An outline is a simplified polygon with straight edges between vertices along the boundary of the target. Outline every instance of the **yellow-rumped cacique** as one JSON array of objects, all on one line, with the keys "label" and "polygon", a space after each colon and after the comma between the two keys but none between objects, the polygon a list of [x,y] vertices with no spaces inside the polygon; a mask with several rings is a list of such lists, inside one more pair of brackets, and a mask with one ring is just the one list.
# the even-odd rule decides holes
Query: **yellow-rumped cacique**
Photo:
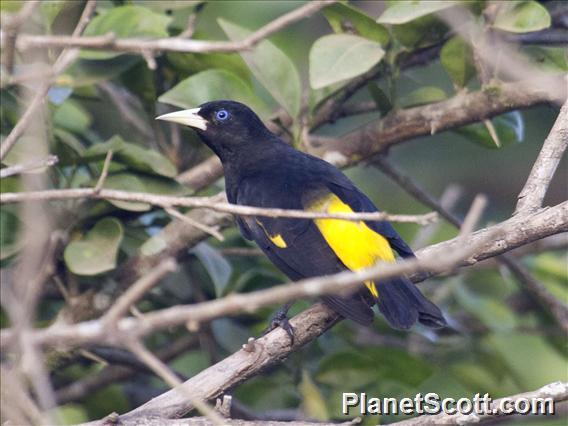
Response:
[{"label": "yellow-rumped cacique", "polygon": [[[236,101],[220,100],[205,103],[197,108],[161,115],[158,119],[192,127],[221,160],[224,169],[226,193],[230,203],[267,208],[294,209],[319,212],[375,212],[380,210],[342,172],[328,162],[297,150],[269,131],[258,116],[247,106]],[[292,280],[332,274],[346,270],[356,270],[372,266],[378,261],[395,262],[397,253],[402,258],[414,257],[413,252],[388,221],[349,221],[337,219],[303,219],[279,217],[242,216],[235,218],[241,233],[246,239],[255,241],[268,258]],[[365,282],[359,290],[348,296],[326,295],[321,297],[324,303],[344,317],[367,326],[373,322],[373,300],[390,325],[397,329],[408,329],[417,322],[436,329],[445,326],[446,322],[439,308],[423,296],[416,286],[406,276]],[[273,319],[271,327],[282,326],[293,339],[293,332],[286,315],[290,304],[286,304]]]}]

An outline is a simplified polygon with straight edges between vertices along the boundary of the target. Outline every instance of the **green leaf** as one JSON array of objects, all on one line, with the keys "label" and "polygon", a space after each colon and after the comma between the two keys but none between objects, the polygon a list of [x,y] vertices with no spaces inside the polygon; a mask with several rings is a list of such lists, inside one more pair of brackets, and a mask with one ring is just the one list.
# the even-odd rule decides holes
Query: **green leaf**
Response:
[{"label": "green leaf", "polygon": [[387,29],[383,26],[379,24],[371,17],[367,15],[362,11],[345,3],[337,3],[325,8],[323,12],[334,32],[339,33],[343,33],[347,30],[354,30],[359,35],[363,37],[377,42],[384,46],[388,43],[390,37]]},{"label": "green leaf", "polygon": [[211,322],[211,328],[215,338],[215,340],[222,348],[231,353],[236,351],[242,348],[243,343],[246,343],[250,335],[249,331],[234,321],[227,318],[220,318]]},{"label": "green leaf", "polygon": [[178,84],[157,99],[161,102],[166,103],[183,108],[193,108],[203,103],[214,100],[228,99],[239,101],[248,105],[265,118],[269,112],[266,106],[253,93],[249,85],[248,85],[236,75],[226,70],[220,69],[211,69],[191,76],[183,80]]},{"label": "green leaf", "polygon": [[[268,40],[264,40],[250,51],[241,51],[240,54],[249,67],[252,73],[280,105],[286,109],[290,115],[294,118],[298,116],[301,104],[301,82],[299,74],[295,66],[288,56]],[[226,20],[220,19],[217,21],[224,31],[231,40],[235,41],[244,39],[253,32]]]},{"label": "green leaf", "polygon": [[191,251],[200,261],[212,279],[217,297],[223,296],[232,273],[232,268],[230,263],[216,250],[208,244],[203,242],[195,246]]},{"label": "green leaf", "polygon": [[175,166],[165,157],[156,151],[124,141],[120,136],[116,135],[106,142],[93,145],[86,150],[83,156],[86,160],[102,159],[110,149],[113,151],[113,160],[126,165],[133,170],[155,174],[166,177],[174,177],[178,174]]},{"label": "green leaf", "polygon": [[442,101],[447,99],[447,95],[441,88],[432,86],[426,86],[418,89],[405,96],[400,99],[400,104],[405,108],[423,105]]},{"label": "green leaf", "polygon": [[64,0],[53,0],[45,2],[41,2],[40,5],[41,12],[46,21],[48,29],[49,27],[50,29],[55,19],[60,13],[69,3]]},{"label": "green leaf", "polygon": [[323,397],[320,391],[306,370],[303,370],[301,383],[299,385],[299,390],[301,397],[303,409],[304,413],[310,418],[321,421],[325,421],[329,419],[329,414]]},{"label": "green leaf", "polygon": [[[514,373],[521,389],[535,389],[557,380],[565,381],[568,379],[568,371],[566,367],[566,358],[560,353],[542,336],[536,334],[516,333],[494,333],[484,339],[491,350],[500,354]],[[538,360],[537,364],[533,360]],[[531,368],[527,368],[530,364]]]},{"label": "green leaf", "polygon": [[70,271],[78,275],[96,275],[114,269],[116,264],[119,247],[123,236],[123,230],[121,222],[115,218],[104,218],[98,222],[84,237],[79,240],[70,242],[64,250],[64,259],[66,264]]},{"label": "green leaf", "polygon": [[203,2],[203,0],[186,0],[182,1],[176,0],[133,0],[134,5],[139,5],[157,12],[176,11],[180,9],[192,7],[192,8]]},{"label": "green leaf", "polygon": [[513,111],[492,119],[491,121],[498,139],[499,145],[496,144],[485,123],[477,123],[454,130],[457,133],[463,136],[469,141],[479,144],[487,148],[498,149],[516,143],[521,143],[524,139],[525,126],[522,114],[518,111]]},{"label": "green leaf", "polygon": [[460,2],[447,0],[441,1],[417,0],[419,1],[401,0],[390,5],[376,21],[383,24],[394,24],[394,25],[407,23],[419,18],[448,8],[454,6]]},{"label": "green leaf", "polygon": [[[85,36],[100,36],[112,33],[118,38],[132,38],[136,37],[159,38],[168,36],[167,28],[171,20],[171,18],[162,14],[156,13],[146,7],[130,5],[113,8],[94,18],[88,25],[84,33]],[[86,50],[82,50],[80,57],[84,59],[107,59],[112,58],[121,54],[120,52]]]},{"label": "green leaf", "polygon": [[471,47],[467,42],[460,37],[456,36],[447,41],[442,48],[440,54],[440,59],[441,63],[450,76],[455,85],[459,87],[464,87],[475,74],[475,70],[473,54]]},{"label": "green leaf", "polygon": [[533,63],[541,70],[554,73],[564,73],[568,71],[568,51],[566,48],[558,47],[527,46],[522,48],[522,52],[528,55]]},{"label": "green leaf", "polygon": [[57,107],[53,116],[53,122],[55,126],[73,133],[82,134],[88,130],[92,122],[92,118],[90,114],[80,103],[73,99],[68,99]]},{"label": "green leaf", "polygon": [[532,0],[526,1],[514,1],[500,2],[498,11],[492,26],[498,29],[515,33],[522,33],[536,31],[550,27],[551,23],[551,18],[546,8],[537,2]]},{"label": "green leaf", "polygon": [[[179,196],[185,195],[191,190],[181,185],[174,180],[140,173],[123,172],[110,174],[104,182],[104,188],[122,190],[134,192],[143,192],[153,194]],[[107,200],[112,204],[121,209],[131,211],[148,211],[152,208],[149,204],[140,202],[131,202],[115,200]]]},{"label": "green leaf", "polygon": [[78,60],[63,74],[56,79],[58,85],[73,87],[81,87],[93,85],[102,81],[109,80],[123,73],[142,61],[141,57],[137,55],[124,55],[104,60]]},{"label": "green leaf", "polygon": [[384,55],[384,51],[379,44],[361,37],[347,34],[335,34],[322,37],[317,40],[311,48],[309,57],[310,73],[310,84],[313,89],[319,89],[344,80],[350,79],[364,73],[370,69],[380,61]]},{"label": "green leaf", "polygon": [[[210,53],[204,54],[172,52],[168,52],[166,55],[167,60],[175,70],[189,76],[196,73],[210,69],[224,69],[236,75],[248,84],[251,82],[251,74],[248,67],[240,55],[233,53]],[[210,35],[197,31],[192,37],[193,40],[210,40]]]},{"label": "green leaf", "polygon": [[396,39],[404,46],[413,49],[424,47],[436,44],[443,38],[448,31],[448,27],[444,24],[434,15],[426,15],[407,23],[393,26],[391,30]]},{"label": "green leaf", "polygon": [[73,425],[86,422],[90,419],[89,418],[85,407],[80,404],[69,403],[56,408],[57,415],[62,421],[62,425]]}]

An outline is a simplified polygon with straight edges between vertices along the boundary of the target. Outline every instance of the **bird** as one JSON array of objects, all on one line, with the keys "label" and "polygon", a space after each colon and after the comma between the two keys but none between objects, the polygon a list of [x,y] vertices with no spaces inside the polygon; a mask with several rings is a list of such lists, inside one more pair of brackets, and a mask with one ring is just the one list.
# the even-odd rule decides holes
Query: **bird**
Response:
[{"label": "bird", "polygon": [[[158,119],[180,124],[194,129],[202,140],[221,160],[224,171],[226,195],[230,203],[239,205],[333,213],[378,212],[378,208],[346,175],[333,165],[319,158],[296,149],[271,132],[254,111],[244,104],[231,100],[217,100],[204,103],[198,107],[160,115]],[[350,221],[338,219],[304,219],[281,217],[237,216],[236,223],[243,237],[256,243],[277,268],[293,281],[332,274],[347,270],[353,271],[370,267],[379,261],[394,262],[399,258],[414,258],[413,251],[388,221]],[[404,276],[368,281],[350,295],[321,295],[323,302],[343,317],[365,326],[371,325],[375,317],[371,306],[376,303],[379,310],[392,328],[406,330],[418,322],[429,328],[441,328],[447,325],[441,310],[423,295],[413,282]],[[267,330],[282,327],[293,341],[294,331],[286,315],[293,302],[288,302],[274,315]]]}]

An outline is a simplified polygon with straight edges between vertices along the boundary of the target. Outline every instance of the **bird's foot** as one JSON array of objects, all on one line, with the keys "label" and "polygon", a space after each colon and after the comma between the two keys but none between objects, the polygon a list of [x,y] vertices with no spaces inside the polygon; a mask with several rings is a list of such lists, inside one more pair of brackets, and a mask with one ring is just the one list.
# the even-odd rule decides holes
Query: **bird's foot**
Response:
[{"label": "bird's foot", "polygon": [[282,328],[286,332],[290,338],[291,344],[292,346],[294,343],[294,330],[287,316],[287,309],[285,310],[281,310],[277,311],[273,317],[272,317],[270,325],[266,328],[262,334],[263,336],[267,334],[278,327]]}]

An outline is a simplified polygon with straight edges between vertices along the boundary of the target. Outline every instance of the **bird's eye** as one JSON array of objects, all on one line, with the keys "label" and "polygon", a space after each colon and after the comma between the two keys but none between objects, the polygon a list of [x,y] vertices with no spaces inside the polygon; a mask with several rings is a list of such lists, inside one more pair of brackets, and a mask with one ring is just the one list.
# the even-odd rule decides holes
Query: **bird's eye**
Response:
[{"label": "bird's eye", "polygon": [[217,120],[222,121],[223,121],[229,118],[229,112],[223,109],[216,112],[216,116]]}]

